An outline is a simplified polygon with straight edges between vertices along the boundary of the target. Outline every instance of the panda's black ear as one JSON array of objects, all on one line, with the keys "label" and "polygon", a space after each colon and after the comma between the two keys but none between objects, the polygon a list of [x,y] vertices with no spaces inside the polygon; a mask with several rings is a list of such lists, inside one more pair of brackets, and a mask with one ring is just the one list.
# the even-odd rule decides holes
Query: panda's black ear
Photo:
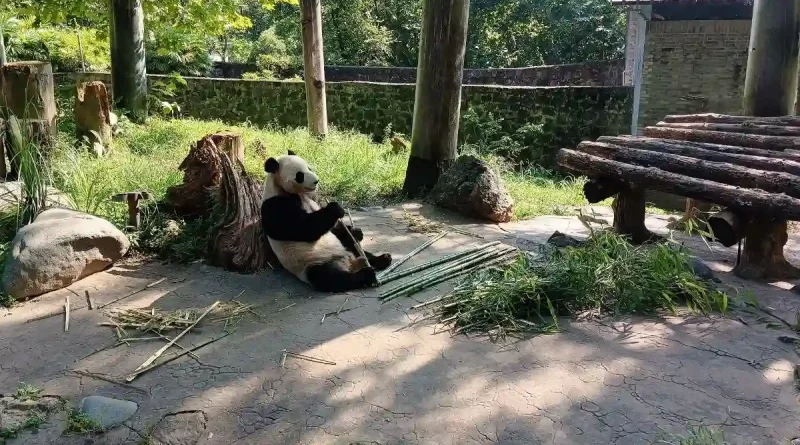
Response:
[{"label": "panda's black ear", "polygon": [[279,169],[279,165],[278,161],[274,158],[270,158],[265,161],[264,168],[266,173],[273,173],[271,174],[277,173]]},{"label": "panda's black ear", "polygon": [[292,155],[293,156],[297,154],[291,150],[288,150],[288,155]]}]

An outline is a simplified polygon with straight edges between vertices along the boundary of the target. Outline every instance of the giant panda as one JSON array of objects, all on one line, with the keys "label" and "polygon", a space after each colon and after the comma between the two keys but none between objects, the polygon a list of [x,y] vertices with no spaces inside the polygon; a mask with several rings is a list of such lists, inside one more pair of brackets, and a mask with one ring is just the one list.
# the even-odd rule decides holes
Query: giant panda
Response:
[{"label": "giant panda", "polygon": [[[371,268],[367,265],[363,258],[359,258],[353,241],[347,233],[344,224],[339,221],[346,213],[338,203],[332,202],[321,208],[312,197],[319,183],[318,175],[312,171],[307,162],[289,150],[287,155],[267,159],[264,166],[267,175],[263,190],[261,212],[263,233],[282,266],[290,272],[319,291],[328,292],[340,292],[368,287],[377,283],[375,270],[385,270],[391,263],[392,259],[390,254],[376,255],[365,252]],[[357,241],[363,240],[363,231],[347,226]]]}]

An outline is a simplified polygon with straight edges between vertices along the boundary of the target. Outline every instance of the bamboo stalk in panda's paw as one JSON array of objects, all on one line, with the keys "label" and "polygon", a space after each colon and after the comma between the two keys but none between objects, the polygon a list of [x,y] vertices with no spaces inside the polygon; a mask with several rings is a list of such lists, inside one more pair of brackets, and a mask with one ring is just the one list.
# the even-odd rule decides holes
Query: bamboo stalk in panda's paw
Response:
[{"label": "bamboo stalk in panda's paw", "polygon": [[[344,229],[353,242],[356,249],[360,257],[363,258],[365,263],[367,267],[372,267],[365,253],[358,240],[354,236],[349,229],[345,223],[340,219],[338,222]],[[354,227],[352,217],[348,208],[346,211],[352,227]]]}]

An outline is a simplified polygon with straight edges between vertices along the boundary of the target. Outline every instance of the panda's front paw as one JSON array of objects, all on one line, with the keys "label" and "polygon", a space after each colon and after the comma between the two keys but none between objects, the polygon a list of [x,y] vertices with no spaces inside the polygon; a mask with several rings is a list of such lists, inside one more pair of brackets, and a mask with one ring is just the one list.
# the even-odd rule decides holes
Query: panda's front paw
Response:
[{"label": "panda's front paw", "polygon": [[358,228],[354,228],[351,226],[347,226],[351,233],[355,239],[355,240],[360,242],[363,241],[364,236],[363,233],[362,229]]},{"label": "panda's front paw", "polygon": [[363,267],[359,272],[361,275],[365,286],[377,286],[378,282],[376,273],[374,267]]},{"label": "panda's front paw", "polygon": [[344,209],[336,202],[331,202],[326,205],[325,210],[332,216],[336,219],[340,219],[344,217],[345,213]]}]

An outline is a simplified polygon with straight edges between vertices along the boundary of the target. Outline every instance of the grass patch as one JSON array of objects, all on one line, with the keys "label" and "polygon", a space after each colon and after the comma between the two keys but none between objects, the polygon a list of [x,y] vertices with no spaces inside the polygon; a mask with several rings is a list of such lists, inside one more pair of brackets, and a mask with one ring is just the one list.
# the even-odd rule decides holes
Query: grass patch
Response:
[{"label": "grass patch", "polygon": [[489,333],[493,338],[502,339],[508,334],[553,332],[558,330],[558,317],[575,315],[589,311],[600,314],[652,314],[664,311],[675,313],[680,305],[687,304],[690,309],[704,313],[727,310],[728,297],[708,283],[697,278],[693,271],[688,253],[680,247],[664,243],[650,246],[632,246],[621,236],[608,232],[598,232],[581,247],[545,250],[542,258],[535,259],[523,254],[513,265],[478,272],[459,284],[454,291],[437,309],[440,319],[450,324],[455,332]]},{"label": "grass patch", "polygon": [[[127,210],[124,204],[110,202],[109,197],[115,193],[137,190],[149,190],[154,198],[150,204],[163,198],[168,187],[182,182],[183,173],[177,169],[192,144],[205,135],[227,129],[243,133],[245,143],[245,165],[249,173],[259,178],[264,178],[263,164],[266,157],[282,155],[291,150],[306,158],[321,176],[320,196],[323,201],[336,200],[346,207],[384,205],[400,202],[408,154],[394,154],[390,142],[374,144],[369,136],[348,132],[332,131],[323,142],[311,137],[305,129],[289,130],[263,129],[247,125],[231,126],[218,121],[204,121],[189,119],[167,120],[153,117],[145,126],[125,122],[110,155],[98,159],[83,149],[75,149],[73,140],[65,125],[52,164],[54,186],[63,191],[79,210],[103,217],[122,227],[126,225]],[[522,219],[544,214],[567,214],[585,203],[582,193],[583,180],[560,177],[540,168],[516,169],[499,161],[483,157],[500,170],[517,204],[516,218]],[[184,262],[204,257],[210,221],[202,220],[193,222],[173,221],[151,204],[143,209],[142,230],[130,236],[134,246],[139,250]]]},{"label": "grass patch", "polygon": [[72,410],[69,415],[67,428],[66,432],[70,434],[86,434],[102,432],[102,427],[98,422],[90,418],[85,414],[77,410]]},{"label": "grass patch", "polygon": [[728,443],[725,439],[724,432],[720,429],[713,429],[706,426],[700,426],[698,427],[690,427],[687,435],[683,436],[669,435],[662,435],[656,438],[654,445],[727,445]]},{"label": "grass patch", "polygon": [[43,389],[37,387],[33,385],[22,382],[18,386],[18,387],[13,396],[15,399],[22,401],[32,401],[40,399]]},{"label": "grass patch", "polygon": [[7,427],[0,429],[0,445],[6,444],[8,440],[15,439],[19,436],[22,431],[29,430],[36,431],[45,421],[45,415],[37,410],[32,410],[30,414],[26,419],[24,423],[15,427]]}]

